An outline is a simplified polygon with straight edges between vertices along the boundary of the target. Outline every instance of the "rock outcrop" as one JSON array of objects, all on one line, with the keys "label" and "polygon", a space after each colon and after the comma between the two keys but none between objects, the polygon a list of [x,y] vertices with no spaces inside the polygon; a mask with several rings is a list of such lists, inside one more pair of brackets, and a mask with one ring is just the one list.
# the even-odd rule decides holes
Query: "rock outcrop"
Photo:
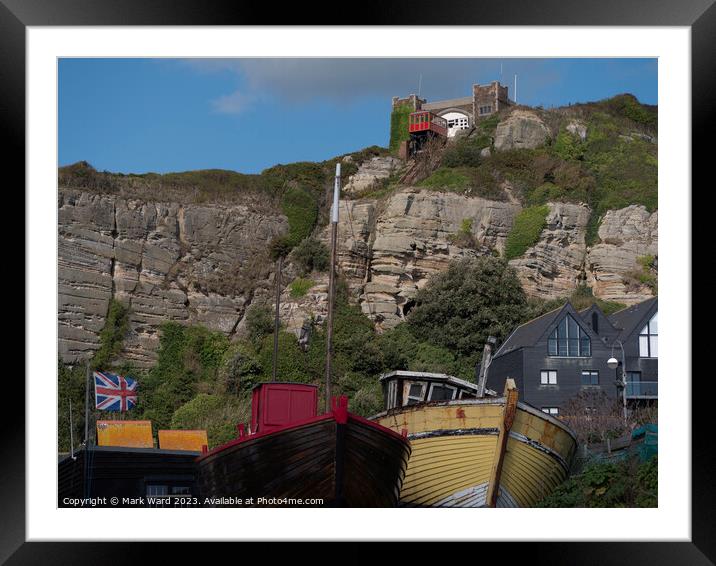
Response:
[{"label": "rock outcrop", "polygon": [[269,284],[259,267],[272,237],[287,232],[287,222],[284,216],[259,214],[242,205],[187,205],[141,201],[68,189],[59,189],[58,294],[59,353],[63,361],[72,362],[88,358],[99,346],[99,333],[103,326],[110,299],[114,297],[130,308],[130,331],[125,341],[124,357],[140,366],[152,363],[158,340],[158,327],[163,321],[174,320],[196,323],[230,334],[241,320],[254,287]]},{"label": "rock outcrop", "polygon": [[591,286],[596,296],[608,300],[631,304],[642,300],[651,293],[647,285],[639,285],[630,274],[643,270],[637,259],[647,256],[658,257],[658,210],[650,214],[644,206],[633,205],[622,209],[607,212],[602,221],[598,233],[601,242],[590,248],[586,256],[587,284]]},{"label": "rock outcrop", "polygon": [[545,144],[550,137],[550,130],[542,120],[535,113],[522,110],[514,110],[507,118],[498,124],[495,132],[494,147],[497,151],[522,148],[533,149]]},{"label": "rock outcrop", "polygon": [[590,211],[586,206],[562,203],[551,203],[544,228],[536,245],[528,249],[522,257],[510,261],[510,265],[516,268],[524,289],[528,295],[545,298],[569,296],[583,277],[584,258],[586,252],[585,237]]},{"label": "rock outcrop", "polygon": [[391,156],[376,156],[367,160],[360,164],[357,172],[351,176],[348,182],[343,189],[345,193],[350,194],[358,193],[374,186],[380,181],[388,178],[400,168],[404,164],[401,160]]}]

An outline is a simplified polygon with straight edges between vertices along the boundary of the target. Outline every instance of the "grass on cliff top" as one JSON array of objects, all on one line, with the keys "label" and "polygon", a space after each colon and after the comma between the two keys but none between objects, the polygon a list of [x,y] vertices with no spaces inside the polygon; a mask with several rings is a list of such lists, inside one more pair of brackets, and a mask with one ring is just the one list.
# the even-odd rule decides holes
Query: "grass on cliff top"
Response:
[{"label": "grass on cliff top", "polygon": [[[452,141],[446,148],[439,168],[419,185],[435,189],[453,191],[499,199],[503,193],[497,187],[506,182],[525,206],[533,206],[553,202],[586,203],[592,211],[587,230],[587,245],[596,244],[599,224],[606,211],[634,204],[644,205],[649,211],[657,210],[658,146],[651,141],[657,138],[657,107],[639,104],[635,97],[627,94],[600,101],[549,110],[535,110],[552,130],[552,139],[547,145],[534,149],[516,149],[497,152],[493,150],[489,156],[480,155],[481,149],[490,146],[496,124],[496,117],[484,121],[471,136]],[[565,129],[571,121],[578,121],[586,125],[587,135],[585,141]]]},{"label": "grass on cliff top", "polygon": [[546,205],[534,206],[523,209],[516,217],[512,229],[507,238],[505,249],[505,258],[509,260],[520,257],[532,246],[536,244],[542,231],[546,225],[546,218],[550,208]]}]

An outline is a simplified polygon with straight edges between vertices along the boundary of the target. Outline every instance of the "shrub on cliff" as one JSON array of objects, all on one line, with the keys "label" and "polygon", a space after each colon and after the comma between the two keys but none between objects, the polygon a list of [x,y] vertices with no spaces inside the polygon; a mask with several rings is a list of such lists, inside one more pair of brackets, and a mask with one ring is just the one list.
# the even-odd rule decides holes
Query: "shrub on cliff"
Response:
[{"label": "shrub on cliff", "polygon": [[269,306],[254,304],[249,307],[246,316],[246,328],[249,338],[254,344],[258,344],[265,336],[272,333],[274,329],[274,316]]},{"label": "shrub on cliff", "polygon": [[425,288],[419,291],[416,297],[416,305],[410,312],[407,318],[412,333],[420,340],[446,348],[457,357],[472,365],[476,362],[489,335],[502,339],[518,324],[522,321],[528,309],[526,297],[515,272],[505,261],[491,256],[468,258],[452,263],[447,270],[433,276]]},{"label": "shrub on cliff", "polygon": [[522,256],[528,248],[536,244],[542,231],[546,225],[546,217],[549,212],[549,208],[546,204],[542,206],[534,206],[523,209],[516,217],[514,222],[513,227],[508,236],[505,248],[505,258],[508,260]]},{"label": "shrub on cliff", "polygon": [[223,395],[199,394],[174,412],[171,419],[171,429],[207,430],[208,441],[210,448],[220,445],[237,437],[237,424],[249,422],[250,416],[250,393],[245,393],[239,396]]},{"label": "shrub on cliff", "polygon": [[128,327],[128,309],[119,301],[112,299],[110,302],[107,315],[104,326],[99,335],[100,341],[100,348],[96,351],[91,363],[92,369],[110,369],[112,360],[121,350],[125,334],[127,333]]},{"label": "shrub on cliff", "polygon": [[296,263],[304,276],[312,271],[325,272],[329,266],[329,252],[326,246],[320,241],[315,238],[306,238],[294,248],[290,258]]}]

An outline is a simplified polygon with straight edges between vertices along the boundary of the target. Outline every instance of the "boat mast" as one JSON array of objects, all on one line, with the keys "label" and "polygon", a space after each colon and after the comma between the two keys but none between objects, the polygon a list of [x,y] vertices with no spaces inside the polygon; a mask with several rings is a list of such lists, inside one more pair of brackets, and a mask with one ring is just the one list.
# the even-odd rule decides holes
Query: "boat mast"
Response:
[{"label": "boat mast", "polygon": [[331,383],[333,347],[332,343],[333,335],[333,318],[335,291],[336,251],[339,204],[341,167],[340,162],[336,164],[336,169],[334,186],[333,203],[331,211],[331,244],[328,298],[327,333],[325,400],[325,411],[329,412],[331,408]]}]

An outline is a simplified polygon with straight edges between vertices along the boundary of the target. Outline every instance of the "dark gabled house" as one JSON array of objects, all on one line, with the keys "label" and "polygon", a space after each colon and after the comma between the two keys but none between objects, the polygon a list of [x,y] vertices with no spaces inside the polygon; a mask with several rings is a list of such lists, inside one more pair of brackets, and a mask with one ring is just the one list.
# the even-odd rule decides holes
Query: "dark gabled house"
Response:
[{"label": "dark gabled house", "polygon": [[[658,330],[657,326],[658,298],[653,298],[607,316],[595,305],[578,312],[569,302],[564,305],[516,328],[495,353],[487,370],[487,387],[500,392],[506,378],[515,378],[521,400],[551,414],[559,414],[569,400],[585,390],[602,391],[612,399],[622,398],[620,388],[622,359],[624,359],[627,375],[627,400],[631,403],[658,399]],[[615,370],[609,368],[606,363],[611,356],[619,360],[620,367]]]}]

